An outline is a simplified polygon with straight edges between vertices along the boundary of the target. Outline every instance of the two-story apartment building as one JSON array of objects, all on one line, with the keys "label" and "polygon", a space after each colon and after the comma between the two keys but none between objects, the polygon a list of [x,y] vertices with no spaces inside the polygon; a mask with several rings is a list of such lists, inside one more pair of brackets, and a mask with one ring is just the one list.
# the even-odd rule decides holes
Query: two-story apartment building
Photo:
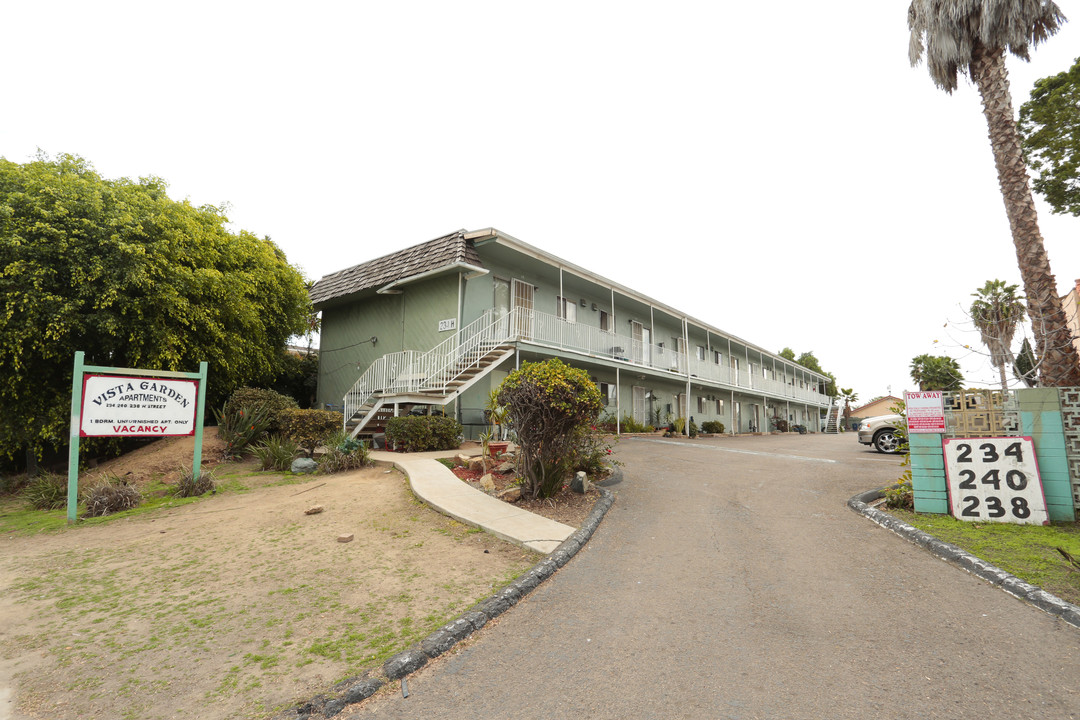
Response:
[{"label": "two-story apartment building", "polygon": [[556,357],[587,371],[599,388],[611,416],[662,425],[677,417],[722,421],[730,432],[768,431],[770,417],[817,428],[818,418],[831,401],[825,394],[826,378],[652,298],[491,228],[472,232],[462,230],[322,277],[311,289],[311,299],[322,315],[318,400],[321,404],[343,409],[358,434],[376,432],[388,414],[439,405],[471,427],[480,424],[489,393],[520,363]]}]

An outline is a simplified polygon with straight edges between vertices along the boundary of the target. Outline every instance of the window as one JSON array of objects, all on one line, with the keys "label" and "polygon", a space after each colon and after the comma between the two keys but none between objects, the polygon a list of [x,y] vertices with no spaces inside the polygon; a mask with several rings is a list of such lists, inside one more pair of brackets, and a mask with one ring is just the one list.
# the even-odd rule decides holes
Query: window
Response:
[{"label": "window", "polygon": [[724,399],[718,399],[714,402],[716,402],[716,414],[719,416],[723,416],[724,412]]},{"label": "window", "polygon": [[722,354],[718,351],[713,351],[713,360],[716,365],[722,365]]},{"label": "window", "polygon": [[704,361],[706,357],[706,347],[698,345],[696,348],[696,356],[699,361]]},{"label": "window", "polygon": [[697,396],[697,411],[699,415],[707,414],[706,405],[707,401],[706,397],[702,396]]},{"label": "window", "polygon": [[611,331],[611,324],[610,315],[606,311],[600,310],[600,329],[603,331]]},{"label": "window", "polygon": [[613,396],[613,386],[610,384],[601,382],[599,385],[599,390],[601,395],[601,399],[604,405],[607,406],[612,404]]},{"label": "window", "polygon": [[560,297],[556,297],[556,303],[557,317],[564,320],[569,323],[576,323],[576,310],[577,306],[575,301],[571,299]]}]

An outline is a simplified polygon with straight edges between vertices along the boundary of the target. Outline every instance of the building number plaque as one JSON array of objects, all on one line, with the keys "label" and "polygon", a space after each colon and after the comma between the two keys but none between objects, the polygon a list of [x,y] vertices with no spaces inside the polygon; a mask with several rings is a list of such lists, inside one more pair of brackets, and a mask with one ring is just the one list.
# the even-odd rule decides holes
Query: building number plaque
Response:
[{"label": "building number plaque", "polygon": [[1048,524],[1049,520],[1044,493],[1031,437],[1000,437],[996,438],[948,438],[943,441],[950,511],[953,516],[961,520],[985,522],[1004,522],[1020,524]]}]

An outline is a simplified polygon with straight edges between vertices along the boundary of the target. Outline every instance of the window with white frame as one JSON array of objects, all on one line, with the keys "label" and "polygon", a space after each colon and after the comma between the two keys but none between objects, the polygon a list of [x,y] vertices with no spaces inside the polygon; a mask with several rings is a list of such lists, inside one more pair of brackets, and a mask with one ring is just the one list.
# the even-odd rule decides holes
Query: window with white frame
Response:
[{"label": "window with white frame", "polygon": [[722,354],[718,351],[713,351],[713,360],[716,365],[722,365]]},{"label": "window with white frame", "polygon": [[601,310],[599,319],[600,325],[600,329],[603,331],[611,331],[611,316],[605,311]]},{"label": "window with white frame", "polygon": [[706,347],[698,345],[696,348],[696,356],[699,361],[704,361],[706,357]]},{"label": "window with white frame", "polygon": [[719,398],[715,400],[716,406],[716,414],[719,416],[723,416],[724,410],[724,400]]},{"label": "window with white frame", "polygon": [[556,301],[557,318],[564,320],[569,323],[576,323],[576,310],[577,306],[574,300],[557,296]]}]

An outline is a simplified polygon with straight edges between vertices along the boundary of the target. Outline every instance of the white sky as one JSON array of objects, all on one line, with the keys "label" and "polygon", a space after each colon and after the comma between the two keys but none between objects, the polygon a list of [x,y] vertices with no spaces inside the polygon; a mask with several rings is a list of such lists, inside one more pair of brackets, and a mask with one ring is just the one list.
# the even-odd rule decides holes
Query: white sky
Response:
[{"label": "white sky", "polygon": [[[914,388],[908,370],[912,356],[944,351],[961,360],[969,385],[994,383],[996,374],[984,357],[962,309],[986,279],[1020,280],[977,91],[965,82],[952,97],[934,87],[925,69],[907,64],[906,2],[771,3],[768,16],[760,4],[700,2],[305,2],[36,2],[6,3],[0,11],[0,67],[5,68],[0,113],[0,157],[24,163],[38,150],[82,155],[105,177],[161,176],[175,198],[200,204],[228,202],[233,226],[271,237],[311,279],[457,229],[492,226],[769,349],[809,350],[862,400]],[[1017,110],[1036,79],[1065,71],[1080,53],[1080,7],[1059,2],[1077,20],[1033,53],[1033,63],[1008,59]],[[1052,216],[1038,198],[1045,241],[1062,295],[1080,275],[1080,218]]]}]

